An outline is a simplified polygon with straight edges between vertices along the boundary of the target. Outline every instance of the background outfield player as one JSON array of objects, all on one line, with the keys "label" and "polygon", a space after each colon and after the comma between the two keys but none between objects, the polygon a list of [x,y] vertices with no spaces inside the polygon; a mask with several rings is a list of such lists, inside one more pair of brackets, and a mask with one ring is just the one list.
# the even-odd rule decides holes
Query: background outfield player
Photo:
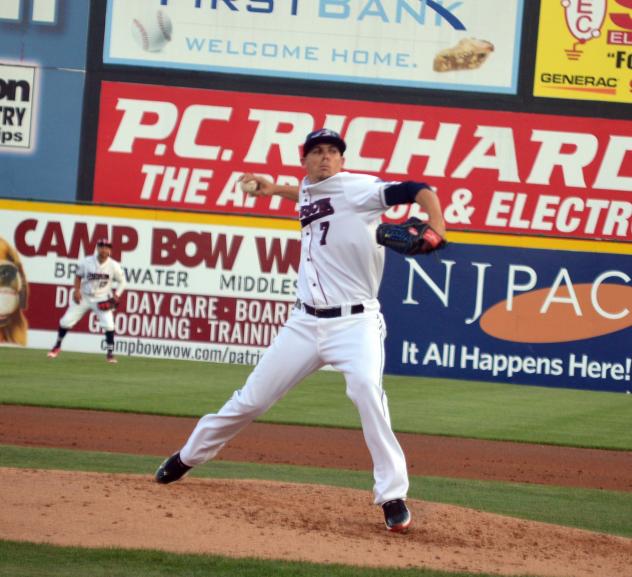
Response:
[{"label": "background outfield player", "polygon": [[404,454],[391,428],[387,398],[382,386],[385,326],[377,297],[384,264],[384,248],[376,244],[376,230],[382,214],[392,205],[417,202],[427,213],[434,232],[429,252],[442,244],[445,226],[438,198],[426,184],[415,182],[383,182],[374,176],[342,172],[346,144],[336,132],[322,128],[309,134],[303,146],[302,165],[307,173],[300,187],[280,186],[248,173],[242,180],[257,180],[259,195],[278,194],[299,202],[302,243],[298,282],[298,300],[288,320],[249,377],[244,387],[236,392],[217,413],[202,417],[181,450],[164,461],[156,472],[157,483],[170,483],[179,479],[191,468],[214,458],[224,445],[249,423],[267,410],[301,380],[328,363],[344,374],[347,394],[359,411],[364,437],[373,461],[375,503],[383,507],[387,529],[404,532],[411,522],[411,515],[405,503],[409,484]]},{"label": "background outfield player", "polygon": [[[110,257],[112,245],[108,239],[100,239],[97,243],[97,250],[95,254],[86,258],[79,263],[74,282],[74,287],[68,309],[60,320],[57,340],[54,346],[48,354],[48,358],[55,358],[59,355],[63,339],[68,331],[90,310],[96,314],[100,324],[105,332],[107,347],[107,361],[111,363],[118,362],[114,356],[114,318],[113,313],[126,286],[126,282],[120,264]],[[115,292],[113,289],[113,282],[117,284]]]}]

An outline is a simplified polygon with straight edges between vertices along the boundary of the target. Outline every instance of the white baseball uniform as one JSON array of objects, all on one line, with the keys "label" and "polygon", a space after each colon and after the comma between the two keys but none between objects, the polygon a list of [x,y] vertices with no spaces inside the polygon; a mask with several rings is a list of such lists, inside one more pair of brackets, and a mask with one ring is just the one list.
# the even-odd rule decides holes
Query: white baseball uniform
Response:
[{"label": "white baseball uniform", "polygon": [[374,498],[376,504],[407,497],[408,481],[405,457],[391,428],[387,398],[382,386],[386,329],[377,296],[384,265],[384,249],[375,242],[375,231],[382,215],[388,208],[383,197],[386,184],[373,176],[340,172],[325,180],[312,184],[303,179],[299,199],[302,243],[298,282],[298,302],[288,320],[249,377],[244,387],[236,392],[218,412],[201,418],[180,453],[181,460],[191,467],[212,459],[242,428],[269,408],[301,380],[328,363],[344,374],[347,394],[359,411],[364,437],[374,464]]},{"label": "white baseball uniform", "polygon": [[76,274],[81,280],[80,290],[81,294],[81,300],[78,304],[71,298],[69,306],[60,321],[60,327],[70,329],[84,316],[87,311],[92,310],[97,316],[101,327],[106,331],[114,331],[114,319],[112,310],[103,311],[98,308],[98,303],[108,300],[113,291],[113,283],[117,282],[116,295],[121,296],[126,286],[125,278],[120,264],[109,256],[102,264],[96,254],[85,258],[79,263]]}]

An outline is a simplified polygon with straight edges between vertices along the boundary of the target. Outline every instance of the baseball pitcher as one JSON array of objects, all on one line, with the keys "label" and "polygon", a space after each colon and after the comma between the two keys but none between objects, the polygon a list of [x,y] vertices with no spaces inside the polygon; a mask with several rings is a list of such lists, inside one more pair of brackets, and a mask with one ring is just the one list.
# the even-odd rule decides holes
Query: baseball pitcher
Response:
[{"label": "baseball pitcher", "polygon": [[[217,413],[202,416],[183,448],[163,462],[155,474],[158,483],[170,483],[184,476],[190,468],[214,458],[224,445],[249,423],[267,410],[301,380],[327,364],[344,374],[347,395],[357,407],[366,443],[373,461],[375,503],[382,506],[387,530],[404,532],[411,523],[411,514],[405,502],[409,485],[405,457],[391,427],[387,397],[382,385],[386,328],[377,297],[384,266],[384,245],[408,254],[428,253],[444,245],[445,226],[438,198],[427,184],[416,182],[384,182],[374,176],[343,171],[345,143],[338,133],[326,128],[309,133],[304,143],[301,162],[307,174],[299,187],[275,185],[263,178],[248,174],[241,180],[257,182],[252,193],[256,195],[277,194],[298,201],[302,240],[297,293],[298,299],[289,319],[247,380],[245,386],[236,392]],[[406,226],[402,229],[379,229],[382,214],[395,204],[418,202],[430,217],[423,227]]]}]

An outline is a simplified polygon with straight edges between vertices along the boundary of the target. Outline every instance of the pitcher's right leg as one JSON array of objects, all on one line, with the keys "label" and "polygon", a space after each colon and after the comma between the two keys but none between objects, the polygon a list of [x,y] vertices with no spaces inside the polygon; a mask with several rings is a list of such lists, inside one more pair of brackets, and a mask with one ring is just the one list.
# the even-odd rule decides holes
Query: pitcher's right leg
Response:
[{"label": "pitcher's right leg", "polygon": [[243,388],[237,391],[233,395],[217,413],[202,417],[180,452],[181,461],[188,466],[194,466],[205,462],[213,458],[229,440],[248,424],[267,410],[301,380],[318,369],[323,365],[317,350],[315,319],[299,311],[295,311],[265,353],[249,377]]}]

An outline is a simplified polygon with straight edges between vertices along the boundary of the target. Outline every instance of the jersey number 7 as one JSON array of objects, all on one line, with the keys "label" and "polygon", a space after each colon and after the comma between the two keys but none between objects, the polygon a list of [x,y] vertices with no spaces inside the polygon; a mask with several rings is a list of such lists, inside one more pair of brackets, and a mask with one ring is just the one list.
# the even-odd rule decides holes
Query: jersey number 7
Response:
[{"label": "jersey number 7", "polygon": [[326,245],[326,239],[328,232],[330,223],[329,221],[325,221],[320,223],[320,230],[323,232],[320,242],[321,245]]}]

